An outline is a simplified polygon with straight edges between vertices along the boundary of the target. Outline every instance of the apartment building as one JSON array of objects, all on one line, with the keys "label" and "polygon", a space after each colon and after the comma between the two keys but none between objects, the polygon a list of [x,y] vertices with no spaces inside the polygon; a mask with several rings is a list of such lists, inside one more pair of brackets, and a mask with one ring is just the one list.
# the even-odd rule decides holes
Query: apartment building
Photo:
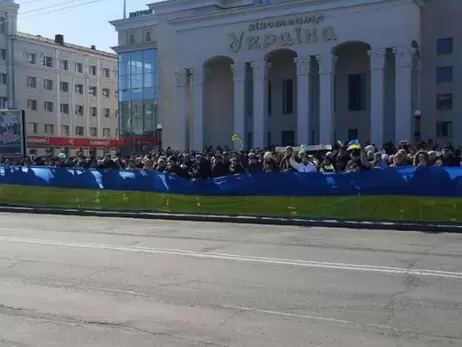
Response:
[{"label": "apartment building", "polygon": [[[0,49],[0,107],[20,108],[26,110],[26,125],[27,147],[30,154],[42,155],[48,153],[55,153],[64,149],[72,154],[83,151],[88,154],[101,155],[106,151],[117,146],[118,127],[117,56],[108,52],[97,50],[95,46],[85,47],[67,43],[63,35],[58,34],[53,38],[47,38],[36,35],[17,32],[15,22],[11,19],[17,16],[18,4],[0,4],[0,8],[7,6],[9,10],[6,17],[6,26],[2,32],[0,18],[0,37],[0,48],[5,47],[5,53]],[[4,46],[2,40],[7,41]]]},{"label": "apartment building", "polygon": [[15,38],[15,78],[16,100],[18,107],[26,110],[28,145],[36,147],[45,144],[51,147],[66,147],[78,149],[107,149],[116,145],[114,140],[117,136],[117,108],[118,103],[117,86],[117,57],[113,54],[97,50],[94,46],[87,48],[65,43],[63,35],[56,35],[54,40],[24,33],[16,33]]},{"label": "apartment building", "polygon": [[164,144],[179,148],[201,149],[207,145],[242,146],[231,141],[233,133],[240,135],[246,147],[328,143],[356,138],[379,145],[385,142],[432,140],[462,146],[462,99],[460,95],[462,83],[462,32],[460,28],[462,0],[358,0],[354,1],[332,0],[167,0],[149,4],[148,9],[134,12],[128,18],[111,21],[118,34],[118,46],[113,48],[119,55],[120,91],[132,72],[127,68],[135,63],[150,71],[154,77],[155,87],[150,95],[133,93],[126,87],[126,93],[120,95],[120,135],[135,132],[133,118],[133,109],[122,106],[143,99],[155,100],[157,121],[162,123]]}]

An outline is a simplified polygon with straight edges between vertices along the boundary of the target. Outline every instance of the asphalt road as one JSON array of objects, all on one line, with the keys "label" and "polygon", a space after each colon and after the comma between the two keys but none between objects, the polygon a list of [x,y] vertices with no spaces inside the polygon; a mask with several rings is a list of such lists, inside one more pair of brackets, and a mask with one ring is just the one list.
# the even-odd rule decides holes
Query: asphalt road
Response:
[{"label": "asphalt road", "polygon": [[221,224],[18,214],[0,214],[0,346],[30,347],[115,346],[153,347],[206,346],[304,347],[308,346],[383,347],[462,346],[462,234],[425,234],[414,232],[378,231]]}]

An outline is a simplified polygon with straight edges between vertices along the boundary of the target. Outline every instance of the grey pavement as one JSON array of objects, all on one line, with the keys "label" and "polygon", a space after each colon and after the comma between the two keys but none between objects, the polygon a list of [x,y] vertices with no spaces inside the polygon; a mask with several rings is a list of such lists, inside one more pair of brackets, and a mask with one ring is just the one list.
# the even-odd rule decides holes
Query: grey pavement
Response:
[{"label": "grey pavement", "polygon": [[462,234],[429,234],[407,231],[332,229],[325,228],[169,221],[134,219],[1,213],[0,219],[0,346],[36,347],[111,346],[155,346],[170,347],[187,346],[326,347],[391,346],[395,347],[462,346]]}]

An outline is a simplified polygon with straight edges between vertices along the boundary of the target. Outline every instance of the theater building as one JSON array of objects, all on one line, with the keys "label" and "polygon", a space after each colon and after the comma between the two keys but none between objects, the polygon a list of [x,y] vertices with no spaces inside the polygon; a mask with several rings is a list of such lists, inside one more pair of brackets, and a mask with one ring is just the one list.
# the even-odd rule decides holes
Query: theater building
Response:
[{"label": "theater building", "polygon": [[[207,145],[232,145],[232,134],[241,135],[246,147],[327,143],[355,138],[376,144],[402,140],[415,141],[430,139],[461,145],[462,121],[462,98],[457,98],[462,76],[456,65],[462,64],[459,23],[462,7],[461,0],[292,0],[288,1],[222,0],[168,0],[147,5],[149,9],[133,13],[127,18],[111,22],[118,33],[119,75],[120,133],[124,134],[154,132],[159,123],[162,130],[164,144],[178,148],[201,149]],[[134,113],[135,106],[143,111]]]}]

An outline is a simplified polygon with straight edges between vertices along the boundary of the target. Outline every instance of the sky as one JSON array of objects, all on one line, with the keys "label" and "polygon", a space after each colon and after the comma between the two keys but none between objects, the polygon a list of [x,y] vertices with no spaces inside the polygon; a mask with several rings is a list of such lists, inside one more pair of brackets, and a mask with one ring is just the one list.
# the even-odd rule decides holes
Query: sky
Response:
[{"label": "sky", "polygon": [[[111,51],[109,47],[117,45],[117,36],[114,27],[108,23],[109,21],[122,18],[123,14],[123,0],[15,0],[20,6],[18,20],[18,31],[40,35],[46,37],[54,38],[54,34],[63,34],[66,42],[89,47],[94,44],[97,49]],[[147,9],[146,4],[160,1],[158,0],[127,0],[127,13],[135,11]]]}]

